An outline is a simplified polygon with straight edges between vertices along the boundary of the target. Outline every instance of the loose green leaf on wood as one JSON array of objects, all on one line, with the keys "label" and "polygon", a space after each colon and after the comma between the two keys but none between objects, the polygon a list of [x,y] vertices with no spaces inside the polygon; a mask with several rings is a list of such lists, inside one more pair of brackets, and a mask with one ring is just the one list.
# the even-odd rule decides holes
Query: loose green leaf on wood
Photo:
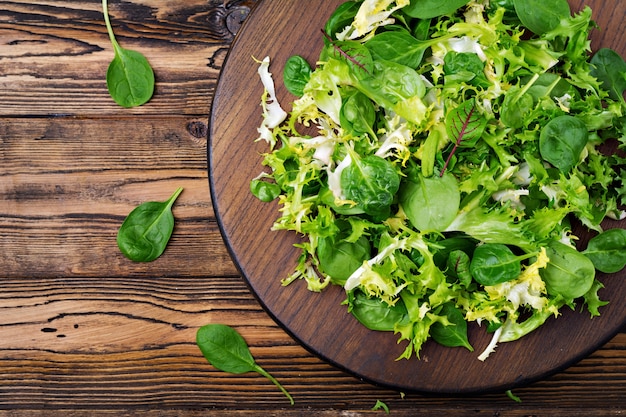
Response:
[{"label": "loose green leaf on wood", "polygon": [[267,378],[281,390],[293,406],[294,402],[292,397],[284,387],[271,375],[256,363],[244,339],[236,330],[229,326],[222,324],[208,324],[198,329],[196,336],[196,342],[201,352],[211,365],[222,371],[235,374],[242,374],[248,372],[256,372]]},{"label": "loose green leaf on wood", "polygon": [[112,29],[108,12],[107,0],[102,0],[102,4],[105,21],[110,40],[114,48],[115,56],[108,68],[106,76],[107,87],[111,96],[118,105],[128,108],[139,106],[146,103],[153,96],[155,80],[153,70],[145,56],[136,51],[125,49],[120,46],[115,37]]},{"label": "loose green leaf on wood", "polygon": [[164,251],[171,236],[174,226],[174,219],[171,208],[183,189],[179,187],[172,196],[166,202],[146,202],[135,208],[126,218],[119,229],[117,237],[118,247],[127,258],[139,262],[150,262],[159,257]]}]

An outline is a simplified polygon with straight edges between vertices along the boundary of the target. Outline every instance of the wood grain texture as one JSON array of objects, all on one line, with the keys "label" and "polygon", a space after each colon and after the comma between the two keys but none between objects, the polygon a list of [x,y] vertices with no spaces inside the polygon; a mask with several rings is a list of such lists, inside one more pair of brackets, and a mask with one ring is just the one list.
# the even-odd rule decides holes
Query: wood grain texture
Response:
[{"label": "wood grain texture", "polygon": [[[157,90],[152,102],[133,110],[118,108],[107,94],[103,75],[112,56],[98,0],[13,0],[0,3],[0,417],[45,416],[136,416],[157,417],[223,415],[242,416],[354,416],[382,414],[371,410],[378,399],[385,402],[397,416],[603,416],[624,415],[626,386],[626,329],[594,354],[555,376],[515,392],[524,401],[517,405],[501,393],[467,397],[419,396],[375,387],[344,373],[307,352],[274,323],[251,294],[232,262],[222,240],[211,204],[206,168],[207,120],[217,78],[241,18],[256,1],[214,0],[145,0],[111,1],[110,12],[120,44],[144,52],[156,70]],[[125,215],[141,201],[166,199],[177,186],[186,188],[173,208],[177,221],[172,241],[163,257],[151,264],[135,264],[120,256],[115,244],[116,231]],[[233,325],[246,338],[258,362],[282,382],[297,400],[293,408],[273,385],[257,374],[231,375],[215,370],[202,358],[194,342],[196,328],[211,321]]]}]

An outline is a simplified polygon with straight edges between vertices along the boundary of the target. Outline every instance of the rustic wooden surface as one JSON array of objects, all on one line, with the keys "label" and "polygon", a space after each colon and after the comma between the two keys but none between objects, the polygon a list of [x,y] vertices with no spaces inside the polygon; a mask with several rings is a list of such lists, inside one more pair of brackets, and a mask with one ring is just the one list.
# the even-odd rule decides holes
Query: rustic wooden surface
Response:
[{"label": "rustic wooden surface", "polygon": [[[99,0],[0,1],[0,347],[0,416],[88,415],[193,416],[217,415],[354,416],[384,413],[371,410],[378,399],[390,406],[391,415],[508,416],[608,416],[626,413],[626,329],[588,358],[550,378],[515,391],[523,403],[514,403],[504,393],[465,397],[441,397],[402,393],[369,385],[317,359],[297,344],[265,314],[238,274],[221,239],[210,200],[206,168],[207,120],[217,77],[240,21],[255,4],[253,0],[132,0],[110,3],[111,17],[120,45],[145,53],[156,72],[157,86],[153,101],[137,109],[120,109],[108,96],[103,78],[113,53],[106,34]],[[166,254],[151,264],[136,264],[125,259],[116,248],[115,234],[126,213],[142,201],[166,199],[178,185],[186,188],[173,209],[178,222]],[[296,399],[293,408],[270,382],[255,374],[233,375],[214,370],[202,357],[194,343],[196,328],[211,321],[235,326],[247,340],[258,363],[279,379]],[[623,20],[624,14],[610,14],[620,0],[614,0],[598,13]]]}]

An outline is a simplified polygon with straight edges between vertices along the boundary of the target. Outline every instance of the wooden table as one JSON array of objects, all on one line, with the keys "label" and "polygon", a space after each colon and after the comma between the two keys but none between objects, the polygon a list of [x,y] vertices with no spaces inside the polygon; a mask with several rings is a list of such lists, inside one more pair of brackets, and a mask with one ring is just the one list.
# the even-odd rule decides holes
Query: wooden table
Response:
[{"label": "wooden table", "polygon": [[[208,114],[218,74],[238,26],[256,2],[252,0],[133,0],[110,3],[110,13],[120,45],[144,52],[156,72],[157,85],[154,97],[145,107],[122,109],[109,98],[104,79],[112,55],[99,0],[13,0],[0,3],[0,276],[0,416],[77,415],[199,416],[213,415],[354,416],[385,413],[371,410],[379,399],[388,405],[393,415],[452,416],[606,416],[626,413],[626,328],[600,350],[570,368],[543,381],[514,391],[523,401],[516,404],[503,393],[466,397],[440,397],[398,392],[365,383],[325,363],[304,350],[264,313],[236,270],[221,239],[210,200],[206,160]],[[144,201],[166,199],[178,186],[185,188],[174,208],[177,224],[166,254],[153,263],[132,263],[116,249],[116,231],[129,210]],[[293,408],[274,386],[257,374],[232,375],[216,370],[206,362],[195,345],[196,329],[207,322],[233,325],[246,339],[258,363],[280,380],[296,399]]]}]

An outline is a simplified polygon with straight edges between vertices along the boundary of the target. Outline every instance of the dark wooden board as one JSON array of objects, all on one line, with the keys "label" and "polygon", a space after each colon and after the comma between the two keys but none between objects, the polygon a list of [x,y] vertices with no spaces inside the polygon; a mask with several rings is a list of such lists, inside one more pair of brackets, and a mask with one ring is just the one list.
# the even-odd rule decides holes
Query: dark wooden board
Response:
[{"label": "dark wooden board", "polygon": [[[471,325],[470,340],[477,352],[442,347],[427,342],[419,359],[395,361],[405,348],[393,334],[368,331],[348,315],[341,303],[345,298],[343,290],[335,286],[319,294],[309,292],[302,281],[283,288],[280,281],[292,273],[299,252],[292,246],[298,239],[293,233],[269,231],[278,213],[278,205],[258,202],[249,191],[249,181],[261,172],[261,153],[267,151],[266,143],[254,143],[261,120],[260,99],[263,90],[257,74],[258,65],[253,59],[271,56],[273,64],[270,68],[276,82],[279,101],[288,110],[293,99],[282,86],[282,65],[289,56],[299,53],[313,63],[318,56],[322,41],[320,31],[326,19],[342,0],[301,2],[275,0],[260,2],[233,44],[218,83],[211,116],[209,156],[210,176],[213,204],[225,241],[234,260],[255,295],[269,314],[305,347],[325,360],[368,381],[400,390],[452,394],[499,391],[527,384],[557,372],[587,356],[614,336],[626,320],[626,281],[623,274],[600,278],[607,285],[600,295],[613,301],[602,310],[602,317],[590,319],[589,314],[565,309],[558,320],[551,319],[541,328],[519,341],[501,344],[486,362],[476,359],[491,337],[482,329]],[[626,5],[618,1],[606,2],[597,0],[585,2],[598,11],[593,15],[602,30],[594,32],[594,47],[609,46],[624,54],[626,50],[622,28]],[[580,10],[582,2],[572,2],[572,9]]]}]

